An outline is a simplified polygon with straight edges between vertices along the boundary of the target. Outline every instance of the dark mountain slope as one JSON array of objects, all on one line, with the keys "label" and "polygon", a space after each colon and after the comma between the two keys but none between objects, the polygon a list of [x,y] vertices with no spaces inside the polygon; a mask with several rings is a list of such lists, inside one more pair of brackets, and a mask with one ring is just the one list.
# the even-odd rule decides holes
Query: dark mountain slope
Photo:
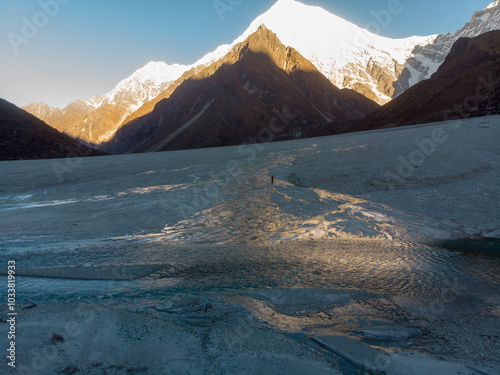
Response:
[{"label": "dark mountain slope", "polygon": [[382,107],[350,129],[352,131],[394,127],[404,125],[443,121],[461,118],[481,116],[500,113],[500,30],[485,33],[475,38],[461,38],[453,46],[451,51],[436,73],[429,79],[414,86],[397,98]]},{"label": "dark mountain slope", "polygon": [[236,46],[221,60],[211,65],[195,76],[185,81],[166,99],[160,100],[151,114],[135,119],[121,128],[105,149],[115,153],[132,152],[147,152],[180,149],[223,146],[255,141],[270,141],[306,137],[311,133],[330,134],[334,125],[360,119],[379,107],[376,103],[351,90],[341,90],[332,85],[312,64],[293,49],[283,45],[273,32],[262,26],[244,42]]},{"label": "dark mountain slope", "polygon": [[43,159],[106,155],[106,153],[84,146],[67,136],[54,129],[39,119],[14,105],[0,98],[0,160]]}]

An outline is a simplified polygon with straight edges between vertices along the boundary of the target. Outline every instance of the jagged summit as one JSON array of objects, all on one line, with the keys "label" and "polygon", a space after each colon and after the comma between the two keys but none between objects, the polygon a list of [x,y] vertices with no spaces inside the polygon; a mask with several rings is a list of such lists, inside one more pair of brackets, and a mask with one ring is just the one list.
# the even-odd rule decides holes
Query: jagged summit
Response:
[{"label": "jagged summit", "polygon": [[[456,41],[444,62],[431,78],[414,86],[392,101],[379,109],[356,125],[352,130],[364,130],[451,120],[491,115],[500,113],[500,58],[500,30],[494,30],[474,38],[463,37]],[[472,97],[475,105],[469,105]]]},{"label": "jagged summit", "polygon": [[[0,99],[0,160],[14,160],[43,159],[105,155],[103,152],[83,146],[68,136],[59,132],[51,127],[35,116],[19,108],[13,104],[1,98]],[[44,103],[35,103],[42,107],[47,105]]]},{"label": "jagged summit", "polygon": [[157,103],[151,112],[124,125],[109,144],[103,148],[114,153],[147,152],[235,145],[250,141],[260,135],[259,141],[272,141],[326,134],[335,130],[335,126],[357,121],[378,108],[377,104],[352,90],[342,90],[336,87],[296,50],[283,44],[272,30],[262,24],[242,42],[237,44],[223,57],[183,82],[168,96]]},{"label": "jagged summit", "polygon": [[221,46],[215,51],[203,57],[198,63],[208,64],[222,58],[237,44],[242,42],[262,25],[273,31],[284,44],[294,48],[307,59],[336,86],[343,88],[351,88],[380,103],[384,103],[390,100],[394,90],[392,84],[404,68],[405,61],[411,56],[411,52],[417,45],[430,43],[437,36],[407,38],[394,40],[371,33],[317,6],[306,5],[296,0],[279,0],[266,12],[255,19],[241,36],[231,44]]},{"label": "jagged summit", "polygon": [[454,43],[459,39],[464,37],[473,38],[491,31],[500,29],[500,1],[498,0],[491,4],[485,9],[474,13],[471,18],[471,21],[464,25],[464,27],[452,33],[442,34],[437,37],[433,42],[425,45],[417,46],[413,52],[413,56],[406,63],[406,69],[401,76],[398,85],[400,89],[396,92],[396,96],[400,94],[417,83],[430,78],[436,72],[451,50]]},{"label": "jagged summit", "polygon": [[493,9],[491,8],[499,7],[500,5],[500,0],[497,0],[495,1],[488,6],[487,5],[486,10]]},{"label": "jagged summit", "polygon": [[177,64],[169,65],[163,62],[159,62],[151,61],[143,67],[134,72],[131,76],[120,82],[112,92],[116,92],[122,87],[134,81],[143,84],[151,83],[157,86],[159,86],[165,83],[174,81],[180,77],[184,72],[190,68],[190,66]]},{"label": "jagged summit", "polygon": [[243,42],[263,25],[274,33],[285,46],[292,47],[308,60],[336,87],[351,89],[380,104],[386,103],[415,84],[430,77],[444,60],[454,42],[461,37],[474,37],[480,34],[500,27],[500,1],[495,1],[487,9],[475,13],[470,23],[455,33],[422,37],[417,36],[403,39],[390,39],[372,33],[317,6],[306,5],[297,0],[278,0],[269,10],[255,19],[239,38],[231,43],[222,45],[189,66],[159,62],[150,62],[122,81],[108,94],[74,102],[62,110],[38,104],[33,104],[24,108],[55,128],[73,137],[95,145],[108,141],[122,125],[152,111],[159,101],[170,96],[175,89],[186,79],[197,74],[207,67],[223,58],[238,44]]},{"label": "jagged summit", "polygon": [[190,66],[177,64],[169,65],[163,62],[158,62],[152,61],[136,71],[130,76],[120,82],[112,91],[107,94],[89,99],[88,104],[98,107],[104,104],[121,104],[126,98],[128,106],[135,110],[147,101],[154,99],[164,87],[164,84],[172,82],[179,78],[186,70],[190,69]]},{"label": "jagged summit", "polygon": [[55,109],[49,106],[49,105],[42,101],[38,102],[32,103],[23,109],[30,113],[39,118],[41,118],[58,110],[57,108]]},{"label": "jagged summit", "polygon": [[144,104],[154,99],[187,70],[192,67],[178,64],[170,65],[163,62],[157,62],[151,61],[117,84],[113,90],[106,94],[93,97],[87,100],[79,100],[72,103],[63,109],[52,108],[44,103],[33,103],[23,108],[30,113],[41,119],[58,130],[86,143],[96,145],[109,140],[126,118]]}]

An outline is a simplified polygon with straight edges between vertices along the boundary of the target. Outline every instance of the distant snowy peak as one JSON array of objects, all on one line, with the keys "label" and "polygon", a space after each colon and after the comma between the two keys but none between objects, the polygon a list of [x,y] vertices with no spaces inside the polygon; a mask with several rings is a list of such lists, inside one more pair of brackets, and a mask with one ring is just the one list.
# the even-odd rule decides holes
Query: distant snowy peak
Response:
[{"label": "distant snowy peak", "polygon": [[[327,30],[331,28],[329,24],[327,29],[321,31],[321,26],[314,22],[318,15],[324,20],[332,22],[344,23],[345,25],[354,26],[346,21],[327,12],[321,8],[312,6],[308,6],[293,0],[280,0],[274,5],[267,12],[256,18],[244,32],[233,43],[219,46],[216,50],[208,54],[198,61],[193,65],[210,63],[218,60],[222,58],[236,45],[244,41],[251,35],[257,31],[262,24],[275,33],[283,44],[294,47],[300,51],[295,42],[306,39],[313,34],[316,39],[325,34],[331,34]],[[308,44],[316,42],[309,39]]]},{"label": "distant snowy peak", "polygon": [[491,9],[495,7],[499,7],[500,5],[500,0],[496,0],[496,1],[490,4],[486,9],[487,10]]},{"label": "distant snowy peak", "polygon": [[444,61],[446,57],[449,53],[453,45],[459,38],[464,37],[474,38],[487,32],[500,29],[500,0],[497,0],[491,4],[484,10],[476,12],[472,15],[471,21],[466,24],[458,31],[451,33],[439,35],[433,42],[417,47],[413,52],[413,57],[408,60],[406,64],[407,69],[405,74],[401,78],[399,83],[400,89],[396,94],[399,94],[420,81],[430,78]]},{"label": "distant snowy peak", "polygon": [[306,5],[296,0],[278,0],[268,11],[256,18],[240,36],[230,44],[221,45],[190,66],[180,65],[169,65],[162,62],[151,62],[121,82],[109,94],[93,98],[85,103],[96,108],[104,104],[126,103],[131,108],[138,108],[144,103],[152,99],[168,87],[168,83],[174,81],[191,68],[201,69],[223,58],[236,44],[243,42],[263,24],[275,33],[283,44],[294,48],[317,67],[333,84],[341,88],[349,88],[357,91],[381,104],[388,102],[396,95],[422,80],[430,77],[444,60],[452,45],[460,36],[469,36],[473,37],[496,28],[500,18],[496,16],[500,8],[500,0],[495,1],[483,11],[475,13],[472,22],[461,31],[448,36],[417,36],[401,39],[391,39],[374,34],[317,6]]},{"label": "distant snowy peak", "polygon": [[237,44],[242,42],[262,25],[273,31],[284,45],[293,47],[314,64],[332,83],[341,88],[349,88],[357,91],[380,104],[386,103],[415,84],[430,77],[442,63],[457,39],[461,37],[475,37],[486,32],[500,28],[500,0],[496,0],[484,10],[474,13],[471,21],[460,30],[449,34],[410,37],[402,39],[391,39],[374,34],[319,7],[307,5],[295,0],[278,0],[269,10],[254,20],[244,33],[231,44],[221,46],[211,53],[205,56],[194,65],[206,65],[223,57]]},{"label": "distant snowy peak", "polygon": [[292,46],[304,50],[316,50],[324,44],[325,39],[348,43],[352,41],[359,31],[359,27],[319,7],[306,5],[294,0],[280,0],[266,12],[253,21],[244,33],[237,39],[235,43],[239,43],[252,34],[263,24],[277,34],[281,41],[286,45]]},{"label": "distant snowy peak", "polygon": [[[430,41],[436,36],[414,37],[396,40],[379,36],[361,28],[350,22],[327,11],[321,7],[306,5],[296,0],[280,0],[266,12],[254,20],[242,35],[231,44],[221,46],[215,51],[200,59],[196,64],[204,62],[212,62],[225,56],[231,48],[247,39],[252,34],[262,25],[276,33],[281,42],[296,49],[307,58],[322,55],[332,55],[331,48],[337,50],[341,47],[353,50],[368,47],[373,47],[385,50],[406,50],[417,43]],[[407,53],[400,53],[395,56],[400,63],[404,63]],[[339,62],[347,62],[341,60],[343,56],[337,56]],[[330,48],[329,52],[321,50],[326,47]]]},{"label": "distant snowy peak", "polygon": [[353,89],[382,104],[390,100],[393,92],[392,82],[396,80],[415,46],[431,43],[437,36],[415,37],[394,40],[371,33],[342,18],[332,14],[320,7],[307,5],[295,0],[280,0],[266,12],[254,20],[242,35],[231,44],[221,46],[215,51],[205,56],[195,64],[208,64],[222,58],[237,44],[242,42],[264,25],[275,33],[283,44],[294,48],[317,67],[332,83],[341,88]]},{"label": "distant snowy peak", "polygon": [[136,71],[130,76],[120,82],[112,91],[104,95],[96,96],[84,102],[92,107],[97,108],[105,104],[118,105],[130,107],[130,110],[135,110],[146,102],[152,100],[161,92],[165,85],[176,80],[186,71],[190,69],[190,66],[177,64],[169,65],[163,62],[156,62],[152,61]]},{"label": "distant snowy peak", "polygon": [[126,118],[144,104],[154,99],[191,67],[177,64],[169,65],[163,62],[150,62],[119,83],[113,90],[106,94],[94,97],[87,100],[78,100],[70,104],[64,109],[51,108],[44,103],[35,103],[23,108],[43,120],[56,129],[84,142],[97,145],[110,139]]},{"label": "distant snowy peak", "polygon": [[123,83],[129,81],[137,81],[143,83],[152,82],[158,85],[178,79],[186,70],[190,68],[189,66],[181,65],[179,64],[169,65],[163,62],[154,62],[149,62],[149,63],[135,72],[128,78],[120,83]]},{"label": "distant snowy peak", "polygon": [[201,69],[223,58],[236,45],[244,41],[262,25],[275,32],[282,43],[295,49],[314,64],[333,84],[341,88],[351,88],[382,104],[390,100],[393,92],[391,83],[396,80],[415,46],[432,43],[436,36],[424,37],[416,37],[394,40],[371,33],[317,6],[310,6],[294,0],[278,0],[269,10],[255,19],[242,35],[231,43],[222,45],[212,52],[208,53],[192,65],[169,65],[163,62],[150,62],[122,81],[109,93],[86,100],[84,104],[96,109],[104,105],[124,105],[130,108],[129,112],[139,107],[157,96],[184,73],[193,68]]},{"label": "distant snowy peak", "polygon": [[485,32],[500,28],[500,0],[496,0],[485,9],[474,14],[470,22],[454,33],[421,37],[417,36],[401,39],[391,39],[374,34],[317,6],[306,5],[296,0],[278,0],[269,10],[255,19],[240,37],[229,44],[224,44],[204,56],[192,65],[167,64],[163,62],[150,62],[120,82],[109,93],[73,103],[61,110],[38,103],[27,106],[28,111],[41,118],[52,126],[76,138],[92,143],[107,141],[129,116],[146,103],[151,103],[169,88],[171,84],[189,70],[195,74],[211,64],[222,59],[239,43],[244,41],[262,25],[273,31],[284,45],[292,47],[308,60],[337,87],[351,89],[383,105],[413,85],[431,76],[442,63],[457,39],[461,37],[474,37]]},{"label": "distant snowy peak", "polygon": [[448,34],[451,38],[468,37],[472,38],[480,35],[487,32],[494,30],[500,29],[500,0],[497,0],[484,10],[480,11],[474,13],[470,22],[466,24],[463,28],[454,33]]},{"label": "distant snowy peak", "polygon": [[54,110],[55,109],[49,106],[44,102],[35,102],[37,103],[32,103],[29,105],[23,108],[25,110],[37,117],[43,120],[52,114]]}]

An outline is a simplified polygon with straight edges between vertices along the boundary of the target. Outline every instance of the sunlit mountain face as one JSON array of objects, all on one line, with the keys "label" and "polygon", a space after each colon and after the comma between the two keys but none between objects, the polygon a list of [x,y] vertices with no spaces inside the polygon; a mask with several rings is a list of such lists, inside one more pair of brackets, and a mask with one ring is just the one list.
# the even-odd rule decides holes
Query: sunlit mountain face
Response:
[{"label": "sunlit mountain face", "polygon": [[168,98],[183,81],[197,74],[210,65],[224,58],[235,45],[244,41],[262,25],[273,31],[282,43],[295,49],[337,87],[351,89],[380,104],[384,104],[418,82],[428,78],[436,71],[458,38],[464,36],[472,37],[500,27],[500,5],[495,1],[486,10],[475,13],[471,22],[455,33],[402,39],[391,39],[376,35],[318,7],[305,5],[295,0],[280,0],[266,12],[254,20],[241,36],[231,43],[219,47],[191,65],[170,65],[160,62],[151,62],[121,82],[110,93],[87,100],[80,100],[61,110],[49,107],[43,103],[35,103],[24,108],[59,130],[79,140],[97,146],[111,140],[119,128],[131,121],[153,111],[154,107],[161,99]]},{"label": "sunlit mountain face", "polygon": [[[120,82],[111,92],[58,109],[39,102],[22,109],[0,98],[0,285],[0,334],[8,362],[0,362],[0,374],[163,374],[272,375],[435,374],[499,375],[500,363],[500,213],[500,45],[499,0],[473,15],[471,22],[454,33],[394,40],[374,34],[322,9],[292,0],[280,0],[248,26],[242,25],[241,36],[217,48],[189,66],[152,61]],[[170,2],[128,2],[126,9],[148,10]],[[52,9],[64,0],[41,0],[34,6]],[[190,22],[194,1],[174,3],[187,10]],[[234,6],[238,1],[216,0],[209,6]],[[81,11],[91,9],[91,2],[70,2]],[[131,33],[150,25],[130,22]],[[97,5],[117,12],[112,0]],[[424,12],[435,11],[432,3]]]}]

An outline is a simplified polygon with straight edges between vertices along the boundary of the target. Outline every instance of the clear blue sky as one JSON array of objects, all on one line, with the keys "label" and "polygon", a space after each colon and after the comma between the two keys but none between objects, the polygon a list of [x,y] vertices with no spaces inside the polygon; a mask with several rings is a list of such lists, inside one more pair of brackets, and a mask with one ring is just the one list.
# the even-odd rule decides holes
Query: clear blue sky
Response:
[{"label": "clear blue sky", "polygon": [[[271,7],[277,0],[0,0],[0,96],[20,106],[26,105],[34,101],[46,101],[49,105],[63,107],[76,99],[85,99],[108,92],[122,79],[152,60],[188,64],[192,63],[221,44],[230,43],[246,29],[251,21]],[[404,8],[380,34],[390,37],[405,37],[413,35],[427,35],[455,31],[469,21],[474,11],[483,9],[494,0],[399,0]],[[372,11],[378,11],[386,8],[389,0],[302,0],[305,4],[318,5],[362,27],[373,19]],[[35,18],[40,26],[37,33],[21,42],[16,53],[8,37],[9,33],[14,33],[22,37],[23,17],[31,21]],[[214,8],[214,1],[227,4],[237,4],[221,18]],[[49,8],[49,15],[41,7],[40,3],[55,3],[60,4],[59,9]]]}]

